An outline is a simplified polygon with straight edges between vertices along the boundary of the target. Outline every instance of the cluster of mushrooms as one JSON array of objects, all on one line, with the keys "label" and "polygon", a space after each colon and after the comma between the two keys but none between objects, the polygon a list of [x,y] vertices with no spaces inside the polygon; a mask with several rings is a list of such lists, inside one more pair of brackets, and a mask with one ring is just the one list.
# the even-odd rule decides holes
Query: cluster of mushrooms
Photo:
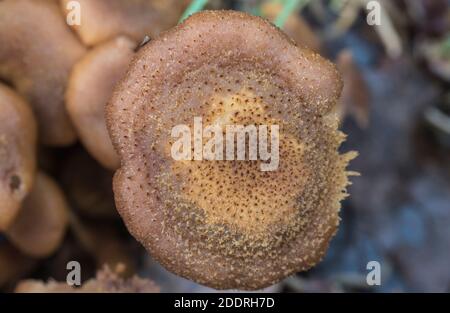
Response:
[{"label": "cluster of mushrooms", "polygon": [[[99,230],[92,226],[76,227],[81,224],[71,213],[71,206],[75,206],[89,216],[110,216],[114,214],[110,171],[118,168],[119,162],[106,129],[103,111],[116,82],[123,76],[138,44],[145,35],[156,36],[159,32],[176,24],[186,5],[186,1],[163,1],[79,0],[83,12],[80,25],[69,26],[66,21],[70,1],[38,0],[7,0],[0,3],[0,106],[0,287],[12,281],[34,266],[37,259],[44,259],[54,254],[61,244],[69,224],[87,248],[98,256],[99,267],[112,256],[104,257],[105,244],[111,246],[108,236],[113,238],[111,229]],[[81,141],[89,154],[103,166],[103,170],[81,152],[65,158],[61,178],[58,182],[41,169],[52,168],[56,162],[53,156],[46,155],[48,149],[63,148],[73,145],[77,140]]]},{"label": "cluster of mushrooms", "polygon": [[[258,289],[271,285],[296,272],[309,269],[321,260],[338,226],[340,202],[346,195],[349,173],[345,168],[356,153],[339,154],[338,149],[345,137],[338,129],[339,120],[335,111],[343,86],[341,77],[335,66],[311,50],[302,47],[265,19],[234,11],[205,11],[195,14],[179,25],[160,33],[176,24],[186,5],[185,1],[135,0],[131,1],[81,0],[81,25],[70,28],[65,22],[66,4],[70,1],[36,0],[0,0],[0,83],[0,230],[6,238],[0,242],[0,285],[12,254],[19,253],[38,258],[46,258],[57,250],[69,224],[88,247],[98,255],[109,230],[87,230],[71,212],[69,198],[54,179],[40,170],[41,164],[52,160],[37,161],[40,146],[63,147],[72,145],[78,140],[107,173],[117,170],[112,184],[109,175],[98,174],[107,192],[114,192],[115,204],[130,233],[168,270],[199,283],[218,289]],[[170,131],[174,125],[191,123],[194,116],[202,116],[223,127],[227,124],[276,124],[280,126],[280,165],[277,172],[260,172],[259,161],[195,161],[177,162],[170,156]],[[68,185],[78,184],[75,190],[99,185],[82,178],[83,174],[91,171],[81,157],[73,156],[63,175]],[[88,199],[82,195],[75,201],[87,211],[105,214],[102,199]],[[55,290],[56,282],[48,285],[35,282],[20,286],[19,290]],[[313,50],[319,50],[319,43],[310,38],[306,40]],[[146,34],[153,38],[145,46],[137,47]],[[267,15],[276,14],[277,7],[267,7]],[[127,290],[150,290],[145,287]]]}]

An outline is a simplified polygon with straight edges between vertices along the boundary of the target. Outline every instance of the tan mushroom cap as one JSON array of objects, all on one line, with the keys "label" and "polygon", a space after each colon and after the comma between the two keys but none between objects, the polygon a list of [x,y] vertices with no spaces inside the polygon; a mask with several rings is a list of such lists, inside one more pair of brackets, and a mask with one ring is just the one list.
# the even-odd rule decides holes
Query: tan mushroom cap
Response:
[{"label": "tan mushroom cap", "polygon": [[[339,223],[340,201],[346,196],[345,188],[348,184],[346,165],[356,154],[339,155],[338,149],[345,136],[337,130],[338,120],[330,112],[337,102],[342,89],[340,75],[332,64],[311,51],[297,47],[284,33],[263,19],[232,11],[205,11],[194,15],[178,26],[152,41],[139,51],[125,78],[117,87],[107,110],[107,125],[122,163],[114,178],[114,189],[117,207],[129,230],[162,265],[172,272],[214,288],[259,289],[275,283],[292,274],[312,267],[322,258]],[[191,125],[196,116],[201,116],[205,124],[280,125],[280,163],[277,171],[261,172],[258,161],[175,161],[171,155],[171,128],[181,124]]]},{"label": "tan mushroom cap", "polygon": [[0,2],[0,77],[12,83],[15,87],[30,103],[35,113],[38,122],[40,139],[44,144],[56,146],[68,145],[76,141],[76,135],[65,109],[64,94],[69,72],[73,64],[84,54],[85,50],[67,25],[61,12],[55,1],[47,0],[34,1],[30,0],[5,0]]},{"label": "tan mushroom cap", "polygon": [[[74,25],[73,27],[83,42],[87,45],[92,46],[120,35],[125,35],[130,37],[137,41],[141,42],[146,34],[153,37],[165,30],[175,25],[186,6],[187,1],[183,0],[78,0],[82,11],[80,25]],[[66,13],[69,13],[68,4],[71,0],[61,0],[61,4]]]},{"label": "tan mushroom cap", "polygon": [[106,127],[105,116],[105,105],[109,100],[116,84],[125,74],[133,56],[136,45],[133,41],[125,37],[119,37],[96,47],[88,53],[75,65],[70,78],[66,94],[67,109],[81,140],[86,148],[95,159],[106,168],[115,169],[119,168],[119,159],[113,147]]},{"label": "tan mushroom cap", "polygon": [[37,130],[36,121],[30,108],[24,100],[10,88],[0,83],[0,231],[4,231],[9,226],[16,216],[20,208],[22,201],[30,191],[33,184],[36,168],[36,152]]},{"label": "tan mushroom cap", "polygon": [[7,231],[6,235],[13,244],[16,247],[25,254],[34,257],[46,257],[50,255],[60,246],[66,231],[68,222],[68,206],[64,196],[58,185],[49,177],[40,171],[36,177],[35,184],[31,193],[24,201],[23,206],[14,222]]}]

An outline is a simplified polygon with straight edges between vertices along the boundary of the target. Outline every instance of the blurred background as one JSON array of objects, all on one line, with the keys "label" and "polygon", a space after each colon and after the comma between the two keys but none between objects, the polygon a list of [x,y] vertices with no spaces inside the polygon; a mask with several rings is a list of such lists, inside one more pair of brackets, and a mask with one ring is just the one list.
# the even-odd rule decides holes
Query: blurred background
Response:
[{"label": "blurred background", "polygon": [[[164,1],[147,1],[152,3],[156,18],[142,28],[145,34],[148,27],[159,31],[174,25],[185,15],[203,8],[240,10],[265,17],[284,29],[300,46],[307,46],[336,63],[343,76],[345,85],[342,98],[336,109],[342,120],[341,127],[348,137],[341,151],[357,150],[360,156],[349,165],[351,170],[360,172],[361,176],[352,178],[353,185],[349,189],[350,197],[343,202],[340,227],[323,261],[310,271],[296,275],[266,290],[273,292],[450,292],[450,0],[310,0],[245,0],[175,1],[177,5],[163,6]],[[29,279],[66,281],[66,263],[76,259],[82,266],[82,279],[89,280],[105,263],[114,268],[119,263],[125,264],[124,276],[135,274],[153,280],[163,292],[196,292],[212,290],[175,276],[162,269],[128,233],[115,211],[111,184],[113,171],[104,168],[80,142],[63,148],[38,145],[39,168],[55,179],[62,189],[70,208],[68,225],[62,241],[49,255],[37,258],[29,255],[0,234],[0,289],[12,292],[19,281]],[[382,274],[380,287],[366,285],[367,265],[369,261],[380,261]],[[74,29],[87,51],[93,49],[96,43]],[[131,15],[122,19],[120,23],[132,23],[136,9],[121,12]],[[145,39],[140,30],[129,35],[139,44]],[[120,10],[120,1],[114,0],[110,10]],[[380,13],[379,20],[369,13]],[[15,87],[3,76],[2,81]],[[122,35],[119,29],[113,35]],[[64,20],[64,7],[60,18]],[[105,25],[109,15],[104,15]]]}]

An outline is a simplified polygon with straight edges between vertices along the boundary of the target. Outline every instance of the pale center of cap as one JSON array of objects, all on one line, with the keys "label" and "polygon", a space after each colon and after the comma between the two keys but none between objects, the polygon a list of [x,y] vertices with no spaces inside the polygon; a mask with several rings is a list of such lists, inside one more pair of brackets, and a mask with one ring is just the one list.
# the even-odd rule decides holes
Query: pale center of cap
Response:
[{"label": "pale center of cap", "polygon": [[[208,101],[210,109],[202,118],[204,126],[218,124],[225,130],[225,125],[269,125],[279,125],[279,165],[277,170],[265,172],[260,169],[261,160],[251,161],[246,153],[246,160],[227,161],[227,160],[178,161],[173,164],[174,171],[182,181],[181,185],[184,198],[202,210],[206,217],[205,223],[232,226],[243,232],[256,235],[264,233],[271,225],[289,223],[293,221],[299,209],[298,197],[307,181],[309,173],[302,163],[302,158],[305,151],[303,144],[294,136],[288,133],[283,133],[283,127],[280,119],[275,118],[263,101],[248,91],[242,91],[237,94],[219,99],[215,98]],[[267,141],[270,148],[270,133]],[[246,140],[246,151],[248,151],[248,140]],[[210,139],[205,137],[204,143]]]}]

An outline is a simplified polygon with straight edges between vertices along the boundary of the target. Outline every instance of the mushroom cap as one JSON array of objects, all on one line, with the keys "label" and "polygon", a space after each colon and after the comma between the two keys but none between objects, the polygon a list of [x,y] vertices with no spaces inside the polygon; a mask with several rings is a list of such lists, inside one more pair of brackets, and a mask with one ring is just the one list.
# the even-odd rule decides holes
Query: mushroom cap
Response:
[{"label": "mushroom cap", "polygon": [[11,242],[21,251],[25,254],[34,257],[46,257],[50,255],[60,246],[66,231],[68,223],[68,205],[62,192],[56,182],[42,172],[38,172],[32,191],[25,200],[21,209],[13,224],[6,230],[6,235]]},{"label": "mushroom cap", "polygon": [[[353,154],[340,155],[338,149],[345,136],[337,130],[338,120],[330,111],[338,100],[342,87],[340,75],[332,64],[313,52],[299,47],[276,27],[260,18],[234,11],[206,11],[193,15],[183,23],[147,44],[137,54],[124,80],[117,86],[112,99],[107,106],[107,123],[112,139],[121,159],[121,167],[114,176],[114,189],[117,208],[129,230],[161,264],[174,273],[217,289],[258,289],[271,285],[296,272],[310,268],[321,259],[338,227],[340,202],[346,195],[345,188],[348,183],[346,167]],[[260,161],[175,161],[171,155],[171,128],[182,123],[191,126],[194,117],[203,117],[204,124],[232,125],[280,125],[280,163],[277,171],[261,172]]]},{"label": "mushroom cap", "polygon": [[36,168],[36,152],[37,130],[36,121],[30,108],[24,100],[10,88],[0,83],[0,205],[0,231],[4,231],[9,226],[16,216],[20,208],[22,201],[30,191],[33,184]]},{"label": "mushroom cap", "polygon": [[105,167],[109,169],[117,169],[119,165],[119,159],[113,147],[106,127],[105,116],[105,105],[109,100],[116,84],[124,75],[133,56],[136,45],[132,40],[122,36],[107,42],[96,47],[85,55],[74,67],[67,88],[66,97],[67,109],[79,136],[83,144],[93,157],[97,160]]},{"label": "mushroom cap", "polygon": [[[143,40],[145,35],[153,37],[165,30],[175,25],[186,6],[187,1],[183,0],[77,0],[80,4],[82,12],[80,25],[72,25],[84,44],[92,46],[104,41],[110,40],[119,35],[125,35],[130,37],[139,42]],[[70,0],[61,0],[61,4],[66,13],[69,12],[67,6]]]},{"label": "mushroom cap", "polygon": [[69,145],[76,140],[75,132],[65,109],[64,94],[69,72],[73,64],[84,54],[85,50],[67,25],[58,6],[54,1],[46,0],[37,1],[27,0],[5,0],[0,2],[0,65],[0,77],[12,83],[17,90],[29,101],[37,118],[40,138],[44,144],[56,146]]}]

